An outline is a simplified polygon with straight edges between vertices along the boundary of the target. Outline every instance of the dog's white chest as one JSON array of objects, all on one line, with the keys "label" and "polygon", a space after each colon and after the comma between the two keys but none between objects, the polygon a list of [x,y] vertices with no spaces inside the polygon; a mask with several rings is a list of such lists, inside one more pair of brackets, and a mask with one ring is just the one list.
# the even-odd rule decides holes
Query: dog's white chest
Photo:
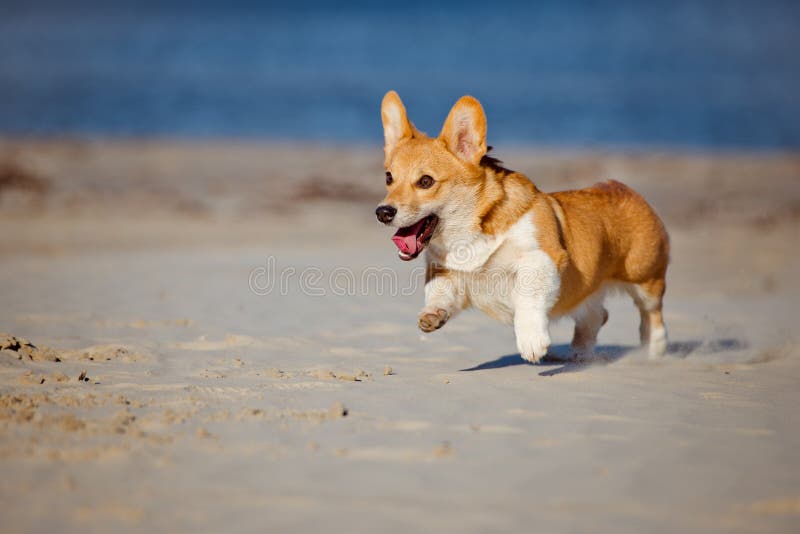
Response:
[{"label": "dog's white chest", "polygon": [[514,290],[515,276],[514,272],[498,268],[493,270],[482,270],[478,272],[461,274],[465,279],[469,301],[477,308],[496,320],[509,324],[513,322],[514,312],[512,294]]},{"label": "dog's white chest", "polygon": [[512,323],[514,316],[514,291],[518,290],[517,281],[518,275],[525,276],[526,262],[531,253],[540,252],[538,242],[535,237],[535,228],[532,221],[532,213],[529,212],[513,225],[502,235],[496,238],[499,242],[492,252],[484,261],[480,268],[462,275],[468,278],[469,295],[471,303],[488,315],[504,323]]},{"label": "dog's white chest", "polygon": [[[472,247],[465,245],[460,257],[449,254],[444,258],[444,264],[456,274],[460,290],[465,292],[470,304],[503,323],[512,323],[515,315],[515,301],[519,302],[520,286],[533,293],[557,291],[558,279],[553,262],[540,248],[535,236],[536,229],[533,223],[532,211],[522,217],[505,232],[497,236],[486,236],[476,240]],[[453,266],[469,265],[471,269],[457,268]]]}]

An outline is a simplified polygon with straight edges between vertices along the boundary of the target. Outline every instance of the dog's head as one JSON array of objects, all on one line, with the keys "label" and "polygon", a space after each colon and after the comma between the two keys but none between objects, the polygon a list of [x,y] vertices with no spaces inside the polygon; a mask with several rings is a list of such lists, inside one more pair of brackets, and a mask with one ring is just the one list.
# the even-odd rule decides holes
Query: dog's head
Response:
[{"label": "dog's head", "polygon": [[458,100],[451,110],[438,137],[432,138],[417,130],[408,118],[403,103],[396,92],[390,91],[384,97],[381,110],[385,139],[385,163],[387,195],[375,211],[379,222],[399,229],[392,238],[399,250],[399,257],[406,261],[416,258],[431,240],[448,233],[455,234],[473,224],[476,198],[485,175],[480,163],[487,151],[486,138],[486,119],[481,104],[473,97],[465,96]]}]

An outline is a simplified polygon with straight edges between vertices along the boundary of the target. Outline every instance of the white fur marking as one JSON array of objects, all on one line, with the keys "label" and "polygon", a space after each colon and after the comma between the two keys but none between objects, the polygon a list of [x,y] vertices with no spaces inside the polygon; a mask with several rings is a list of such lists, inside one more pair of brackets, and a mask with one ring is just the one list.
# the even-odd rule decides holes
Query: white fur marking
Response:
[{"label": "white fur marking", "polygon": [[[504,233],[493,236],[482,234],[469,236],[462,233],[459,237],[463,241],[442,239],[432,243],[428,252],[429,260],[450,269],[465,287],[458,288],[450,281],[445,289],[435,279],[426,284],[426,308],[433,306],[457,312],[464,304],[461,288],[469,293],[471,302],[488,314],[501,320],[513,321],[518,350],[523,358],[536,363],[545,355],[550,344],[549,328],[549,314],[560,293],[560,278],[556,266],[548,254],[541,250],[535,235],[532,212],[527,212]],[[495,286],[487,282],[495,274],[506,277],[508,291],[491,291]]]},{"label": "white fur marking", "polygon": [[603,306],[606,290],[605,288],[601,288],[584,300],[571,314],[575,321],[576,337],[580,328],[580,335],[586,337],[580,341],[580,344],[576,344],[576,339],[574,339],[570,349],[578,356],[586,356],[591,354],[596,344],[598,331],[603,325],[606,316],[606,312]]},{"label": "white fur marking", "polygon": [[455,309],[458,300],[456,292],[456,284],[448,276],[436,276],[426,283],[424,290],[426,307],[436,307],[444,309],[451,313],[458,311]]},{"label": "white fur marking", "polygon": [[550,342],[548,313],[558,298],[560,286],[560,278],[555,264],[547,253],[539,249],[535,235],[536,229],[532,221],[532,213],[528,212],[509,231],[509,240],[521,250],[517,263],[514,286],[512,292],[512,301],[514,309],[514,326],[517,344],[521,356],[528,361],[537,362],[546,355]]},{"label": "white fur marking", "polygon": [[667,338],[666,329],[662,326],[651,328],[649,346],[649,354],[650,358],[658,358],[664,356],[666,349]]}]

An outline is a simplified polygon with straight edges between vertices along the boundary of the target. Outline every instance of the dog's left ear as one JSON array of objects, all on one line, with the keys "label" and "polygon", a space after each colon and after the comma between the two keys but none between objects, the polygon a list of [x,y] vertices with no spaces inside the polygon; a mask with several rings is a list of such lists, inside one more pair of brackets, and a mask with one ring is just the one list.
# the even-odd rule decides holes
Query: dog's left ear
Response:
[{"label": "dog's left ear", "polygon": [[439,137],[453,154],[467,162],[477,165],[487,152],[486,137],[486,119],[484,111],[478,100],[470,96],[463,96],[458,100],[449,113]]}]

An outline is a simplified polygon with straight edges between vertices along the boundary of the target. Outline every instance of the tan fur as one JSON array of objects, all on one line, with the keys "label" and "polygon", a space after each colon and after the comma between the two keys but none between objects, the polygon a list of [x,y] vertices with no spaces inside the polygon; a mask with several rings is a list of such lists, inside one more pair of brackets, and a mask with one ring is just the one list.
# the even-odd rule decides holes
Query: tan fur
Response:
[{"label": "tan fur", "polygon": [[669,249],[667,234],[661,221],[642,197],[625,185],[615,181],[609,181],[585,189],[552,193],[550,197],[563,213],[563,242],[569,259],[562,272],[561,294],[554,310],[555,315],[566,313],[599,288],[605,282],[610,280],[644,285],[651,294],[660,298],[663,294]]},{"label": "tan fur", "polygon": [[[386,136],[385,165],[394,178],[382,203],[398,208],[397,226],[406,226],[433,212],[442,218],[432,239],[428,256],[428,283],[438,276],[446,277],[458,287],[471,278],[437,264],[446,260],[456,242],[500,243],[483,264],[469,273],[473,279],[490,267],[506,267],[513,273],[515,259],[524,257],[524,246],[500,242],[522,217],[531,212],[536,244],[553,261],[560,280],[557,298],[548,310],[549,318],[579,312],[582,304],[610,283],[619,283],[628,289],[642,313],[641,333],[643,343],[649,339],[650,332],[663,327],[661,309],[669,251],[668,237],[662,222],[642,197],[624,184],[611,180],[582,190],[543,193],[523,174],[509,171],[486,159],[486,119],[479,102],[471,97],[462,97],[451,110],[438,138],[431,138],[418,131],[407,118],[405,109],[396,93],[388,92],[381,107]],[[591,346],[607,315],[600,301],[578,319],[573,346]],[[430,310],[424,312],[435,329],[460,309],[477,301],[474,291],[447,303],[453,308],[439,315]],[[415,183],[425,173],[435,179],[435,186],[422,190]],[[479,306],[490,315],[500,318],[506,313],[490,304]],[[438,325],[430,316],[443,317]]]}]

